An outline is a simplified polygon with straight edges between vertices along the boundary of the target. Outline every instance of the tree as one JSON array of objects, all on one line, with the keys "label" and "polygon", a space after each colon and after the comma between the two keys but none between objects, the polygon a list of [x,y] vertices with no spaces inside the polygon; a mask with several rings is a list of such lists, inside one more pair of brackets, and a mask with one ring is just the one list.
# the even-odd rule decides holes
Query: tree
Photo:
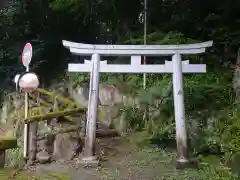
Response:
[{"label": "tree", "polygon": [[8,5],[10,5],[8,4],[12,1],[8,0],[1,0],[0,4],[0,8],[1,10]]}]

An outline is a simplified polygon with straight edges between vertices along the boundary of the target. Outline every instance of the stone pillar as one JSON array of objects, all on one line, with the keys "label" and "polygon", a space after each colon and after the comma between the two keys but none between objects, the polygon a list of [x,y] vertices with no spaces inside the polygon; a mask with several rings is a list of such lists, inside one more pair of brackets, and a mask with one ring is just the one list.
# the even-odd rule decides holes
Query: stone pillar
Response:
[{"label": "stone pillar", "polygon": [[181,55],[180,54],[176,54],[172,56],[173,68],[173,87],[174,103],[175,115],[176,131],[177,151],[177,164],[184,164],[188,163],[187,144],[187,135],[185,121],[185,113],[184,100],[183,83],[182,70],[182,66]]},{"label": "stone pillar", "polygon": [[86,129],[86,133],[84,149],[84,156],[80,162],[82,164],[85,166],[91,166],[95,167],[98,166],[98,161],[96,155],[95,157],[95,152],[96,132],[96,124],[98,112],[99,88],[99,77],[100,59],[100,55],[98,54],[93,54],[92,57],[92,70],[90,80],[90,86],[88,106],[88,113]]}]

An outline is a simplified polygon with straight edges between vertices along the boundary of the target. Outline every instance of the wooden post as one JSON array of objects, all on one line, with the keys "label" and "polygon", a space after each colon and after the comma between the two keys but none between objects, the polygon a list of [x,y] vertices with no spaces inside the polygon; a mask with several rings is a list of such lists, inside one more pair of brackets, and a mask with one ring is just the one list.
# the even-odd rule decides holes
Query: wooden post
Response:
[{"label": "wooden post", "polygon": [[5,162],[5,150],[0,150],[0,168],[4,168]]},{"label": "wooden post", "polygon": [[88,113],[86,130],[86,134],[84,150],[84,157],[82,158],[82,162],[87,166],[95,166],[99,164],[95,155],[95,151],[96,131],[96,125],[98,110],[98,103],[99,97],[98,99],[99,93],[99,77],[100,59],[100,55],[98,54],[93,54],[92,57],[92,72],[90,80],[90,94],[88,104]]},{"label": "wooden post", "polygon": [[122,113],[120,117],[120,130],[121,136],[126,136],[128,127],[127,116],[126,117],[126,112],[125,111],[123,112]]},{"label": "wooden post", "polygon": [[37,122],[33,122],[29,124],[29,152],[28,150],[29,154],[29,165],[33,164],[36,159],[37,149],[37,134],[38,122],[36,121]]},{"label": "wooden post", "polygon": [[177,151],[177,163],[184,164],[188,162],[187,157],[187,136],[185,124],[185,115],[184,100],[183,83],[182,70],[182,66],[181,55],[180,54],[176,54],[172,56],[173,72],[173,87],[174,103],[175,115],[176,131]]},{"label": "wooden post", "polygon": [[[37,137],[38,125],[38,121],[33,122],[29,123],[29,150],[28,148],[29,156],[29,160],[28,165],[32,165],[35,162],[37,153]],[[37,106],[39,106],[40,93],[38,91],[37,100]]]}]

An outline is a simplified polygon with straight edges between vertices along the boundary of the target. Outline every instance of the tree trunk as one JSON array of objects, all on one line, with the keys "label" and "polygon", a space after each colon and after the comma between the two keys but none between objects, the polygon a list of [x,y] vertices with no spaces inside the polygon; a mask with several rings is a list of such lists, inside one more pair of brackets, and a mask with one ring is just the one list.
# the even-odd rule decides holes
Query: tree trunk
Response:
[{"label": "tree trunk", "polygon": [[239,48],[237,53],[237,57],[235,67],[233,79],[233,87],[235,91],[235,99],[236,103],[239,103],[240,101],[240,48]]},{"label": "tree trunk", "polygon": [[0,10],[9,5],[10,5],[11,1],[7,0],[1,0],[0,3]]}]

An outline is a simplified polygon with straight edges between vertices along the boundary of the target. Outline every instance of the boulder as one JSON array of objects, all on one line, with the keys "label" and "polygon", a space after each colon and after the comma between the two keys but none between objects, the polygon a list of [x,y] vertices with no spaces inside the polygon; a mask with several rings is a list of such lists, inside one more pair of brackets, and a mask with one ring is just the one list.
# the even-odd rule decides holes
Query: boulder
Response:
[{"label": "boulder", "polygon": [[48,152],[44,151],[39,151],[41,152],[38,152],[36,156],[36,160],[41,164],[45,164],[50,162],[51,158],[51,156]]},{"label": "boulder", "polygon": [[73,132],[69,133],[66,133],[58,134],[55,136],[54,145],[53,151],[52,160],[58,161],[59,160],[64,160],[66,161],[71,160],[81,152],[83,146],[83,142],[82,142],[80,137],[79,136],[80,133],[78,132]]}]

